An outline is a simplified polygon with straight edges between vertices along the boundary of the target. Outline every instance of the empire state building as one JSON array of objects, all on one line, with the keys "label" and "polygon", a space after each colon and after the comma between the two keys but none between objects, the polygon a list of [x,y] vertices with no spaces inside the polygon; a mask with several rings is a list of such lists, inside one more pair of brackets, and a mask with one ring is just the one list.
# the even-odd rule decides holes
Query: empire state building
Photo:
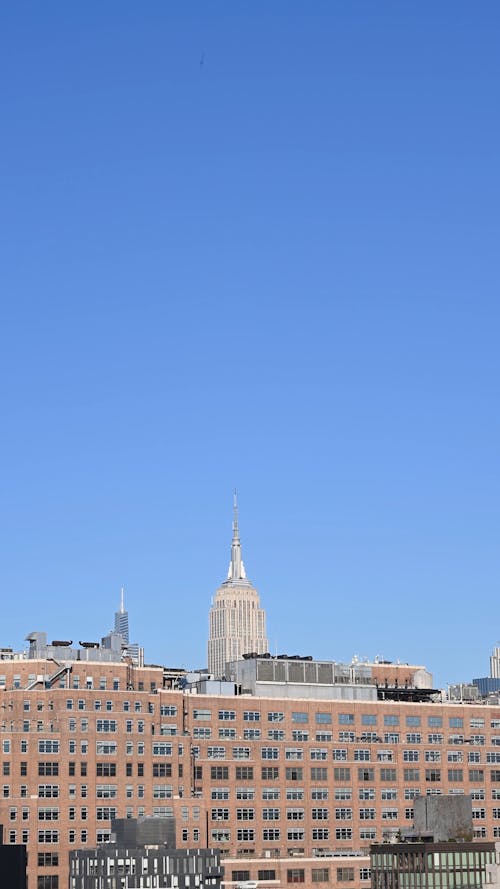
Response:
[{"label": "empire state building", "polygon": [[209,616],[208,671],[216,678],[224,677],[226,662],[240,660],[245,653],[254,652],[261,654],[268,651],[268,641],[266,637],[265,611],[260,606],[259,593],[247,578],[242,558],[238,524],[238,508],[235,494],[234,503],[233,533],[231,548],[231,558],[227,578],[216,591]]}]

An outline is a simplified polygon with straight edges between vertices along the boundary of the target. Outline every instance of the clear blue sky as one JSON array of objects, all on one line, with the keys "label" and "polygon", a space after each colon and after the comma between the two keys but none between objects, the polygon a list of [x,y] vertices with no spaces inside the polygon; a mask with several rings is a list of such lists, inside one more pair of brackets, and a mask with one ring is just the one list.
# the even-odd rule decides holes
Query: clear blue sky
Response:
[{"label": "clear blue sky", "polygon": [[233,487],[238,487],[244,559],[267,612],[271,649],[339,660],[377,655],[428,665],[439,684],[488,674],[488,655],[500,636],[500,429],[499,406],[500,8],[497,2],[348,2],[89,2],[13,3],[0,9],[1,492],[0,543],[1,644],[20,648],[28,631],[46,629],[50,638],[95,639],[109,631],[124,583],[133,638],[146,645],[146,661],[199,667],[205,663],[209,605],[229,561]]}]

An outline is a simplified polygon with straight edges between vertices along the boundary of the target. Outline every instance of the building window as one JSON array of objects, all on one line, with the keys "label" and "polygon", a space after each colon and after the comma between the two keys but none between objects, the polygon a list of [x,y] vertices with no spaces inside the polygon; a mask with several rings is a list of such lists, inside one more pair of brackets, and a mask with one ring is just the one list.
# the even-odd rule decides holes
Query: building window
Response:
[{"label": "building window", "polygon": [[226,843],[230,842],[230,829],[221,829],[211,829],[211,838],[214,844],[216,845],[220,843]]},{"label": "building window", "polygon": [[234,882],[239,882],[246,881],[250,880],[250,870],[237,870],[232,872],[231,880]]},{"label": "building window", "polygon": [[[339,807],[335,809],[335,820],[352,820],[352,808],[348,807]],[[312,820],[328,820],[328,809],[314,808],[312,810]]]},{"label": "building window", "polygon": [[56,760],[55,762],[50,761],[48,762],[38,762],[38,772],[39,776],[59,776],[59,764]]},{"label": "building window", "polygon": [[255,837],[255,830],[248,828],[239,828],[237,831],[237,840],[241,842],[242,841],[254,841]]},{"label": "building window", "polygon": [[38,830],[38,844],[54,844],[59,842],[59,832],[56,830]]},{"label": "building window", "polygon": [[292,841],[303,841],[305,836],[305,830],[302,828],[298,828],[294,827],[294,828],[287,829],[287,840]]},{"label": "building window", "polygon": [[272,828],[263,828],[262,833],[263,841],[280,841],[280,828]]},{"label": "building window", "polygon": [[305,883],[305,870],[302,868],[294,868],[292,869],[287,869],[287,883]]},{"label": "building window", "polygon": [[117,784],[96,784],[96,798],[101,799],[109,799],[117,797]]},{"label": "building window", "polygon": [[259,740],[261,737],[261,730],[256,728],[244,728],[243,736],[245,740]]},{"label": "building window", "polygon": [[309,731],[302,729],[296,729],[292,731],[292,740],[295,742],[307,742],[309,739]]},{"label": "building window", "polygon": [[263,808],[262,813],[262,819],[265,821],[274,821],[280,819],[280,808],[275,808],[269,807],[267,808]]},{"label": "building window", "polygon": [[211,766],[211,770],[210,774],[212,780],[228,780],[229,776],[229,770],[227,766]]},{"label": "building window", "polygon": [[262,788],[262,800],[265,801],[276,800],[280,799],[280,792],[279,788]]},{"label": "building window", "polygon": [[352,828],[348,827],[337,827],[335,830],[335,836],[336,840],[352,840],[353,833]]},{"label": "building window", "polygon": [[238,746],[240,747],[233,747],[232,751],[233,759],[250,759],[250,748],[248,747]]},{"label": "building window", "polygon": [[40,739],[38,742],[38,752],[43,753],[58,754],[60,751],[60,744],[59,740],[49,739]]},{"label": "building window", "polygon": [[[211,737],[212,731],[210,727],[194,727],[193,732],[193,739],[210,739]],[[218,730],[219,739],[234,739],[236,736],[236,729],[234,728],[223,727]]]},{"label": "building window", "polygon": [[302,760],[304,752],[302,748],[285,748],[285,760]]},{"label": "building window", "polygon": [[339,730],[339,736],[338,740],[342,743],[353,743],[356,739],[356,735],[354,731],[348,730]]},{"label": "building window", "polygon": [[311,873],[311,879],[313,883],[319,883],[324,882],[328,883],[330,878],[330,869],[327,867],[322,867],[320,868],[312,868]]},{"label": "building window", "polygon": [[268,740],[276,741],[280,741],[285,740],[285,731],[281,729],[268,729]]},{"label": "building window", "polygon": [[427,750],[425,753],[425,762],[441,762],[441,751],[437,750]]},{"label": "building window", "polygon": [[237,808],[236,813],[237,820],[240,821],[255,820],[255,809],[251,808],[243,807],[245,808]]},{"label": "building window", "polygon": [[406,743],[411,744],[420,744],[422,741],[422,736],[420,733],[412,732],[411,733],[407,733],[406,738]]},{"label": "building window", "polygon": [[337,882],[354,882],[354,867],[337,867]]},{"label": "building window", "polygon": [[375,809],[370,807],[364,807],[359,809],[359,820],[375,820]]},{"label": "building window", "polygon": [[370,761],[371,755],[369,748],[358,748],[354,750],[354,761]]},{"label": "building window", "polygon": [[382,808],[381,816],[383,820],[393,820],[393,821],[398,819],[398,808]]},{"label": "building window", "polygon": [[43,821],[50,821],[59,820],[59,808],[55,807],[42,807],[38,809],[38,820]]},{"label": "building window", "polygon": [[376,828],[368,827],[360,828],[359,835],[361,840],[368,841],[374,841],[376,838]]},{"label": "building window", "polygon": [[103,820],[107,821],[116,819],[116,815],[117,809],[114,807],[96,807],[96,820],[100,821]]},{"label": "building window", "polygon": [[153,763],[153,777],[172,777],[172,763]]},{"label": "building window", "polygon": [[279,749],[276,747],[266,747],[261,748],[261,755],[262,759],[267,760],[271,759],[277,760],[279,757]]},{"label": "building window", "polygon": [[116,772],[117,768],[116,763],[112,762],[96,762],[96,777],[116,777]]},{"label": "building window", "polygon": [[226,748],[222,746],[209,746],[207,749],[207,759],[225,759],[226,753]]},{"label": "building window", "polygon": [[96,731],[99,733],[113,733],[117,731],[117,724],[116,720],[106,719],[97,719],[96,724]]},{"label": "building window", "polygon": [[[261,776],[262,780],[275,780],[279,778],[279,767],[261,767]],[[287,780],[295,780],[292,778],[287,776]],[[300,769],[295,771],[301,771]]]},{"label": "building window", "polygon": [[304,820],[305,816],[305,812],[304,808],[290,808],[292,807],[286,809],[286,816],[287,820],[300,821]]},{"label": "building window", "polygon": [[313,827],[311,836],[313,840],[329,840],[329,828],[323,827]]}]

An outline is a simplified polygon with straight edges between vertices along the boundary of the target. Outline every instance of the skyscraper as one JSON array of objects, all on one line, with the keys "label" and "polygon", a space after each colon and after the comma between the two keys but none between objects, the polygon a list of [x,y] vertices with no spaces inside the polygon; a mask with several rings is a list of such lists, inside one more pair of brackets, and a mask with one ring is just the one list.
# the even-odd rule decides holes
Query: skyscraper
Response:
[{"label": "skyscraper", "polygon": [[129,626],[128,611],[125,610],[124,605],[124,588],[121,586],[121,592],[120,607],[119,611],[115,612],[114,632],[121,635],[126,643],[129,644]]},{"label": "skyscraper", "polygon": [[263,653],[268,650],[268,641],[266,637],[265,612],[260,606],[260,600],[258,592],[247,577],[242,559],[238,522],[238,511],[236,493],[233,507],[234,513],[230,563],[227,578],[216,591],[209,617],[208,664],[208,671],[218,679],[224,675],[226,662],[241,659],[242,655],[249,652]]}]

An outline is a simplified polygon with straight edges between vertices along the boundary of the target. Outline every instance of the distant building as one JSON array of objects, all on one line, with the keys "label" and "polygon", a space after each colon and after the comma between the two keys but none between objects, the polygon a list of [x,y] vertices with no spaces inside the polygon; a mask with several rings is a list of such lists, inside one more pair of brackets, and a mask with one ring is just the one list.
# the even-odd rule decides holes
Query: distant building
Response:
[{"label": "distant building", "polygon": [[119,611],[115,612],[114,632],[121,635],[125,643],[129,644],[129,621],[128,612],[124,606],[124,589],[122,586],[121,591],[120,607]]},{"label": "distant building", "polygon": [[490,678],[500,679],[500,647],[495,647],[490,658]]},{"label": "distant building", "polygon": [[490,882],[496,883],[500,858],[500,844],[492,842],[448,842],[439,843],[429,842],[383,844],[371,845],[371,889],[436,889],[436,887],[475,887],[479,888]]},{"label": "distant building", "polygon": [[490,657],[490,673],[489,677],[482,677],[473,679],[473,684],[477,690],[478,697],[487,698],[493,695],[497,695],[500,691],[500,647],[495,647]]},{"label": "distant building", "polygon": [[473,810],[470,796],[448,795],[444,796],[424,796],[414,799],[414,830],[399,832],[396,838],[406,840],[402,842],[389,841],[382,844],[373,844],[370,849],[372,889],[444,889],[481,887],[486,883],[498,883],[500,856],[500,844],[492,842],[472,842],[473,830]]},{"label": "distant building", "polygon": [[242,557],[238,523],[238,508],[235,494],[234,505],[233,533],[231,549],[231,558],[227,578],[217,590],[214,598],[209,617],[208,666],[208,671],[214,678],[219,679],[225,676],[226,664],[231,661],[240,660],[245,653],[254,652],[260,655],[269,649],[266,633],[265,611],[260,607],[259,594],[246,575]]},{"label": "distant building", "polygon": [[137,889],[141,887],[175,889],[197,889],[201,886],[210,887],[220,887],[222,876],[219,851],[206,849],[187,849],[179,850],[175,848],[175,823],[173,818],[146,817],[137,819],[119,819],[112,822],[112,842],[104,844],[95,849],[75,850],[70,851],[69,889]]},{"label": "distant building", "polygon": [[107,644],[108,640],[112,639],[117,636],[121,638],[123,642],[123,648],[125,656],[131,659],[134,664],[140,665],[144,665],[144,649],[137,643],[130,642],[129,637],[129,617],[128,612],[124,606],[124,589],[122,586],[121,591],[120,609],[115,613],[114,628],[114,632],[110,633],[103,641],[103,645]]},{"label": "distant building", "polygon": [[477,690],[479,697],[484,698],[488,697],[489,695],[498,694],[500,691],[500,678],[486,677],[474,678],[473,683]]}]

